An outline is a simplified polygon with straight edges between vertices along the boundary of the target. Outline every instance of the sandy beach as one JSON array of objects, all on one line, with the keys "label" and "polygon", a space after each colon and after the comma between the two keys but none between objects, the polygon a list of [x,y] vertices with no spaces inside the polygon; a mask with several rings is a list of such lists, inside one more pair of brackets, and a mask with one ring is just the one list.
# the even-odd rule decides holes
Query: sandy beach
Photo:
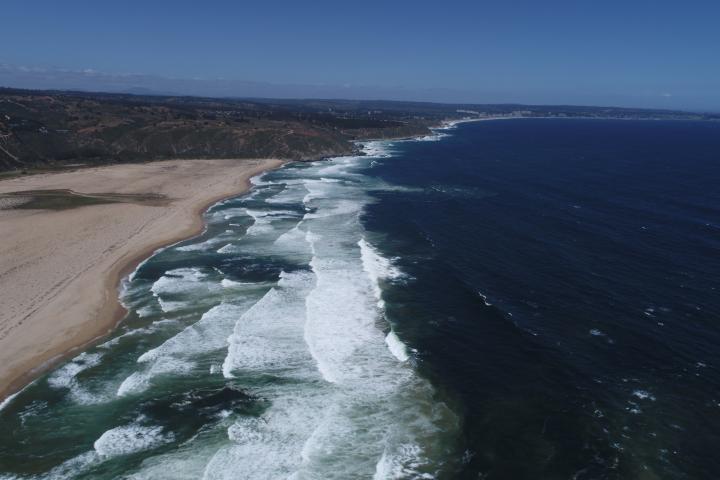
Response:
[{"label": "sandy beach", "polygon": [[199,233],[203,230],[202,212],[215,202],[241,193],[249,188],[249,178],[265,170],[279,167],[283,162],[279,160],[174,160],[143,164],[121,165],[83,169],[61,173],[41,174],[0,181],[0,194],[37,190],[70,190],[82,194],[98,194],[90,198],[94,201],[98,198],[112,203],[84,204],[60,210],[16,208],[32,197],[0,198],[0,373],[0,400],[11,394],[61,360],[111,332],[126,313],[118,300],[119,281],[158,248]]}]

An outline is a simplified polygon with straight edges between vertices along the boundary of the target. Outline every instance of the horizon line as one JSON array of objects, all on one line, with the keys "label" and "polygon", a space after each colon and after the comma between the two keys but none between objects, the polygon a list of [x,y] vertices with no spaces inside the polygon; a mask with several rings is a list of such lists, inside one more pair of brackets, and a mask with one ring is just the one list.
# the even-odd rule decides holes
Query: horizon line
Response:
[{"label": "horizon line", "polygon": [[[18,91],[32,93],[79,94],[125,96],[138,97],[177,98],[219,100],[274,101],[329,102],[347,102],[364,103],[379,102],[401,104],[414,104],[467,107],[511,106],[539,108],[544,107],[592,108],[603,109],[649,111],[691,114],[719,114],[720,110],[695,110],[680,108],[638,107],[618,105],[607,105],[579,103],[529,103],[507,102],[478,103],[472,102],[450,102],[426,100],[403,100],[384,98],[365,98],[361,99],[338,97],[292,97],[250,96],[230,95],[226,96],[162,92],[144,87],[131,87],[127,90],[101,90],[77,88],[30,88],[0,85],[0,94],[4,90]],[[148,90],[144,93],[132,92],[133,88],[140,90]]]}]

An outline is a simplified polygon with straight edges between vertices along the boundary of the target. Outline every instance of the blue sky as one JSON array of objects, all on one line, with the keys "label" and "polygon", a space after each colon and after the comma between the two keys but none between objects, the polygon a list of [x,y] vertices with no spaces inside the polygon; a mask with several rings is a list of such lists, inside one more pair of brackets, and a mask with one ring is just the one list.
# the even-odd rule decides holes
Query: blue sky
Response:
[{"label": "blue sky", "polygon": [[332,1],[99,1],[3,1],[0,7],[0,84],[16,86],[105,89],[137,87],[180,93],[223,95],[317,96],[359,98],[393,98],[438,101],[554,103],[643,106],[720,110],[720,1],[552,1]]}]

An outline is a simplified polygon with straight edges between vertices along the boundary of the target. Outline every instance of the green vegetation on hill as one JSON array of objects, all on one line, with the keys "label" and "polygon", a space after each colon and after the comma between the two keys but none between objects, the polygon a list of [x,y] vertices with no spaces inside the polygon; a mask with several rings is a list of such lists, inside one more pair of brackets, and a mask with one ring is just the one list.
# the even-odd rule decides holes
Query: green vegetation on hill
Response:
[{"label": "green vegetation on hill", "polygon": [[306,160],[348,154],[355,151],[354,139],[405,137],[427,133],[430,127],[450,118],[493,116],[575,116],[637,118],[704,118],[708,116],[666,111],[583,107],[536,107],[513,105],[452,105],[406,102],[331,100],[224,99],[49,91],[35,91],[0,88],[0,171],[19,171],[126,162],[136,162],[174,158],[275,158]]}]

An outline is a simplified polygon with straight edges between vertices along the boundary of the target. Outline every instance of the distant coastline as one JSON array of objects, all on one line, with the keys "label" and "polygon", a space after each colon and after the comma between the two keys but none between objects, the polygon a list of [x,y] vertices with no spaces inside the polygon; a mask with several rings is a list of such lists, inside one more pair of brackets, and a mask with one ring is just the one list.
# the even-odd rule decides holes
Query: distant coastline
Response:
[{"label": "distant coastline", "polygon": [[0,175],[20,175],[33,172],[66,170],[70,168],[175,159],[196,159],[279,158],[292,161],[313,160],[354,154],[353,142],[375,139],[400,139],[425,135],[445,122],[511,118],[602,118],[720,120],[720,115],[677,111],[611,107],[496,104],[451,104],[387,101],[247,99],[161,96],[45,90],[26,90],[0,87]]}]

